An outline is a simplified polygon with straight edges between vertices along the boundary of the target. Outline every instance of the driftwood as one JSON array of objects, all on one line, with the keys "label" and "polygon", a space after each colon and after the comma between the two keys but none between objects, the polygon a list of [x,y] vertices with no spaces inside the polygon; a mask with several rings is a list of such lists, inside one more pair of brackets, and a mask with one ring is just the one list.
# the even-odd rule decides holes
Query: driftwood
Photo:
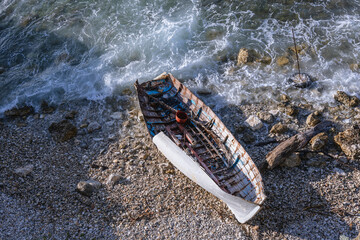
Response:
[{"label": "driftwood", "polygon": [[296,134],[278,145],[277,147],[267,154],[266,159],[268,163],[268,168],[271,169],[279,165],[284,161],[286,157],[290,156],[293,152],[297,151],[305,146],[311,139],[313,137],[317,134],[321,132],[325,131],[331,126],[331,122],[327,121],[320,123],[313,128],[304,132]]}]

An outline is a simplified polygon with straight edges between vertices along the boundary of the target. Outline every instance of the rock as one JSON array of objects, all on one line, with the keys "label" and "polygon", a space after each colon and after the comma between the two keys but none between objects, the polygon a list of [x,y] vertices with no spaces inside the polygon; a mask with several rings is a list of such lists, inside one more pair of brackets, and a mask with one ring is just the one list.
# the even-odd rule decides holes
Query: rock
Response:
[{"label": "rock", "polygon": [[6,70],[4,67],[0,67],[0,74],[4,73]]},{"label": "rock", "polygon": [[56,108],[53,106],[49,106],[47,102],[45,101],[43,101],[41,105],[41,109],[42,113],[46,114],[50,114],[54,112]]},{"label": "rock", "polygon": [[313,167],[324,167],[326,165],[326,161],[317,157],[312,155],[310,156],[307,155],[308,158],[310,159],[306,161],[306,163],[307,165]]},{"label": "rock", "polygon": [[113,113],[109,116],[113,119],[118,120],[122,119],[123,115],[122,112],[115,112]]},{"label": "rock", "polygon": [[116,139],[116,135],[115,134],[111,134],[108,136],[108,140],[111,141],[115,140]]},{"label": "rock", "polygon": [[353,63],[354,64],[350,64],[349,66],[351,70],[355,72],[359,70],[359,64]]},{"label": "rock", "polygon": [[281,134],[287,131],[288,129],[289,128],[285,125],[279,122],[279,123],[276,124],[271,128],[270,133],[279,134]]},{"label": "rock", "polygon": [[91,133],[97,130],[101,129],[101,126],[98,122],[94,121],[95,122],[91,122],[87,127],[88,132]]},{"label": "rock", "polygon": [[5,116],[12,117],[22,117],[27,116],[33,113],[34,112],[34,108],[31,106],[23,106],[25,107],[17,108],[13,108],[4,112]]},{"label": "rock", "polygon": [[245,121],[246,125],[247,125],[254,131],[259,129],[263,127],[263,123],[261,121],[257,116],[253,115],[252,115]]},{"label": "rock", "polygon": [[100,182],[92,179],[88,180],[85,182],[89,184],[95,189],[100,189],[102,185]]},{"label": "rock", "polygon": [[301,163],[301,159],[299,155],[299,153],[293,153],[288,157],[287,157],[283,163],[281,165],[286,167],[290,167],[290,168],[299,166]]},{"label": "rock", "polygon": [[256,61],[261,63],[267,65],[271,64],[272,60],[273,59],[269,56],[264,56],[261,58],[256,60]]},{"label": "rock", "polygon": [[24,177],[28,175],[33,171],[34,167],[34,165],[30,164],[28,165],[27,165],[23,167],[18,168],[14,170],[14,173],[20,176]]},{"label": "rock", "polygon": [[94,190],[94,189],[93,185],[86,181],[80,181],[77,185],[76,190],[81,194],[85,196],[86,196],[90,197],[92,194]]},{"label": "rock", "polygon": [[122,177],[118,174],[110,174],[106,182],[106,184],[110,186],[114,186]]},{"label": "rock", "polygon": [[75,117],[78,113],[78,112],[74,110],[69,112],[65,115],[66,120],[67,119],[74,119]]},{"label": "rock", "polygon": [[243,134],[242,140],[246,143],[248,144],[253,143],[256,139],[256,138],[252,132],[250,131],[245,131]]},{"label": "rock", "polygon": [[77,128],[67,120],[63,120],[63,121],[56,123],[52,123],[49,128],[49,131],[52,135],[55,141],[62,142],[66,141],[76,136],[77,134]]},{"label": "rock", "polygon": [[255,50],[251,49],[240,48],[237,58],[237,66],[239,66],[247,63],[251,63],[255,61],[259,56],[257,55],[259,55]]},{"label": "rock", "polygon": [[301,54],[305,54],[305,50],[309,47],[304,43],[303,44],[297,45],[295,50],[295,46],[293,46],[289,47],[289,49],[294,55],[297,51],[297,53],[303,55]]},{"label": "rock", "polygon": [[336,91],[338,92],[334,95],[334,99],[339,102],[347,106],[354,107],[355,107],[360,104],[360,100],[355,96],[351,96],[342,91]]},{"label": "rock", "polygon": [[264,112],[261,112],[257,113],[257,116],[263,121],[267,123],[271,123],[274,122],[274,116],[270,113]]},{"label": "rock", "polygon": [[300,88],[305,88],[311,85],[313,81],[312,77],[309,75],[305,73],[294,73],[288,80],[288,82],[292,83],[295,87]]},{"label": "rock", "polygon": [[200,89],[196,91],[198,95],[207,96],[212,94],[212,92],[210,90],[206,89]]},{"label": "rock", "polygon": [[356,159],[360,158],[360,130],[358,126],[355,126],[354,128],[348,129],[343,132],[341,132],[337,135],[334,137],[334,141],[340,146],[342,150],[348,157],[352,159]]},{"label": "rock", "polygon": [[280,97],[280,101],[284,103],[286,103],[290,102],[290,97],[285,94],[282,94]]},{"label": "rock", "polygon": [[312,127],[316,125],[320,122],[319,115],[320,114],[312,113],[309,115],[308,116],[306,120],[306,123],[307,125]]},{"label": "rock", "polygon": [[346,174],[344,170],[338,168],[334,168],[333,171],[338,174],[342,176],[346,176]]},{"label": "rock", "polygon": [[285,111],[287,115],[292,116],[296,116],[298,113],[298,109],[296,107],[292,106],[287,106],[289,107],[286,107]]},{"label": "rock", "polygon": [[311,148],[315,151],[317,151],[323,148],[326,144],[328,140],[328,137],[326,133],[324,132],[322,132],[313,137],[310,141]]},{"label": "rock", "polygon": [[276,62],[278,66],[283,66],[289,64],[289,62],[290,62],[288,58],[284,56],[281,56],[277,58]]}]

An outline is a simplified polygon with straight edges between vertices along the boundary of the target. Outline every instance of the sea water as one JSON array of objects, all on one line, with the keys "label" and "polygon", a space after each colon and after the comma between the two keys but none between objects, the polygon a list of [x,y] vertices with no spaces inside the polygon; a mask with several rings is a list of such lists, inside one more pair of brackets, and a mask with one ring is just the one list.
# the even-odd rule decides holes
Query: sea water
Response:
[{"label": "sea water", "polygon": [[[140,82],[151,79],[165,71],[170,72],[192,89],[210,89],[215,103],[243,103],[277,101],[279,94],[288,94],[296,101],[317,105],[332,103],[334,94],[338,89],[360,97],[360,72],[350,69],[350,64],[360,64],[360,0],[341,0],[314,1],[286,0],[265,1],[261,0],[232,1],[228,0],[184,0],[180,1],[140,0],[125,1],[121,0],[86,1],[50,0],[0,0],[0,114],[10,108],[24,104],[39,106],[43,100],[55,104],[69,100],[84,99],[101,100],[123,88],[131,86],[138,78]],[[289,53],[288,48],[293,46],[292,29],[299,46],[306,46],[306,51],[299,55],[301,70],[317,80],[309,88],[296,89],[286,80],[297,71],[295,62],[279,67],[276,59]],[[240,48],[252,49],[271,58],[271,64],[254,63],[236,67],[236,57]]]}]

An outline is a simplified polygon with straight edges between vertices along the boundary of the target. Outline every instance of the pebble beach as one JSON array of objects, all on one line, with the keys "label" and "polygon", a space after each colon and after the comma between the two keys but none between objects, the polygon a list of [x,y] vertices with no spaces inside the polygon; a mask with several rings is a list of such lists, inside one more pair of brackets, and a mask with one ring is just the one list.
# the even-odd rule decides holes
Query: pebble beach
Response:
[{"label": "pebble beach", "polygon": [[[309,127],[306,123],[307,117],[314,109],[305,106],[295,106],[297,113],[291,117],[286,109],[292,104],[287,103],[252,105],[229,105],[217,111],[218,115],[244,146],[262,173],[267,199],[261,211],[251,220],[244,224],[238,223],[225,204],[192,182],[168,162],[151,142],[136,100],[134,89],[128,89],[123,95],[96,102],[87,100],[64,103],[57,106],[42,105],[42,109],[22,116],[5,116],[0,123],[0,150],[1,154],[0,183],[0,239],[345,239],[358,239],[360,228],[360,208],[359,204],[360,160],[347,157],[333,141],[329,140],[321,151],[312,151],[310,144],[302,152],[298,153],[300,161],[277,167],[271,170],[264,167],[265,156],[280,142]],[[65,120],[76,128],[76,134],[63,142],[51,129],[51,125]],[[351,124],[345,124],[341,115],[329,135],[329,139],[360,120],[352,119]],[[244,125],[250,115],[258,116],[263,124],[259,130],[252,130]],[[286,132],[273,133],[272,127],[279,123],[286,126]],[[354,116],[358,108],[341,107],[342,111]],[[325,108],[321,119],[334,118]]]}]

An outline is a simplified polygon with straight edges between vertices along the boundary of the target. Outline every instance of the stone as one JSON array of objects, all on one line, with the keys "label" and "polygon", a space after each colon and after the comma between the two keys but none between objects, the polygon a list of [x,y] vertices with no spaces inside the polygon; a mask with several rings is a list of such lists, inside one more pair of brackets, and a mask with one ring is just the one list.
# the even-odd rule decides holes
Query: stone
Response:
[{"label": "stone", "polygon": [[326,165],[326,161],[315,156],[310,156],[312,157],[306,156],[309,158],[306,162],[307,165],[313,167],[324,167]]},{"label": "stone", "polygon": [[310,143],[312,150],[317,151],[322,149],[326,144],[328,140],[328,135],[324,132],[323,132],[314,136],[310,141]]},{"label": "stone", "polygon": [[360,157],[360,131],[359,126],[355,126],[352,128],[348,129],[343,132],[341,132],[337,135],[334,138],[335,143],[337,143],[345,154],[347,156],[352,159],[359,159]]},{"label": "stone", "polygon": [[282,94],[280,97],[280,101],[284,103],[286,103],[290,102],[290,97],[285,94]]},{"label": "stone", "polygon": [[110,186],[114,186],[122,177],[118,174],[110,174],[108,178],[107,179],[106,184]]},{"label": "stone", "polygon": [[333,171],[338,174],[342,176],[346,176],[346,174],[344,170],[338,168],[334,168]]},{"label": "stone", "polygon": [[115,112],[113,113],[109,116],[113,119],[118,120],[122,119],[123,115],[122,112]]},{"label": "stone", "polygon": [[312,113],[309,115],[308,116],[306,120],[306,124],[309,126],[313,127],[319,123],[320,121],[319,117],[316,113]]},{"label": "stone", "polygon": [[334,98],[336,101],[341,103],[347,106],[354,107],[358,106],[360,104],[360,100],[355,96],[351,96],[342,91],[337,91],[337,92],[334,96]]},{"label": "stone", "polygon": [[55,141],[62,142],[68,141],[69,140],[77,135],[77,128],[67,120],[63,120],[63,121],[56,123],[52,123],[49,128],[49,132],[50,132]]},{"label": "stone", "polygon": [[353,63],[354,64],[350,64],[349,66],[351,70],[355,72],[359,70],[359,64]]},{"label": "stone", "polygon": [[94,189],[93,185],[86,181],[80,181],[77,185],[76,190],[81,194],[85,196],[86,196],[90,197],[94,191]]},{"label": "stone", "polygon": [[95,189],[100,189],[102,185],[100,182],[92,179],[88,180],[85,182],[89,184]]},{"label": "stone", "polygon": [[237,58],[237,66],[239,66],[247,63],[251,63],[255,61],[259,56],[257,55],[259,55],[255,50],[251,49],[240,48]]},{"label": "stone", "polygon": [[289,167],[291,168],[299,166],[301,163],[301,159],[299,155],[299,153],[293,153],[288,157],[287,157],[283,163],[281,165],[285,167]]},{"label": "stone", "polygon": [[292,106],[287,106],[289,107],[286,107],[285,111],[288,116],[296,116],[298,113],[298,109],[296,107]]},{"label": "stone", "polygon": [[272,60],[273,59],[269,56],[264,56],[261,58],[256,60],[256,61],[261,63],[267,65],[271,64]]},{"label": "stone", "polygon": [[65,119],[74,119],[78,113],[78,112],[74,110],[69,112],[65,115]]},{"label": "stone", "polygon": [[16,107],[9,110],[5,111],[5,116],[12,117],[22,117],[27,116],[33,113],[34,112],[34,108],[31,106],[23,106],[25,107],[17,108]]},{"label": "stone", "polygon": [[196,91],[198,95],[207,96],[211,95],[212,93],[210,90],[206,89],[200,89]]},{"label": "stone", "polygon": [[285,133],[288,129],[289,128],[285,125],[279,122],[279,123],[276,124],[271,128],[270,133],[276,134],[280,134]]},{"label": "stone", "polygon": [[288,58],[284,56],[281,56],[277,58],[276,62],[278,66],[284,66],[288,64],[290,63],[288,62],[290,62]]},{"label": "stone", "polygon": [[97,130],[101,129],[101,126],[98,122],[94,121],[95,122],[91,122],[87,127],[88,132],[91,133]]},{"label": "stone", "polygon": [[115,140],[116,139],[116,135],[115,134],[111,134],[108,136],[108,140],[111,141]]},{"label": "stone", "polygon": [[41,108],[42,113],[45,114],[50,114],[54,112],[56,108],[53,106],[49,106],[47,102],[46,101],[42,101]]},{"label": "stone", "polygon": [[243,137],[241,138],[244,142],[248,144],[253,143],[256,139],[256,138],[252,132],[250,131],[246,131],[243,133]]},{"label": "stone", "polygon": [[263,127],[263,123],[262,122],[257,116],[253,115],[251,115],[245,122],[246,125],[250,127],[253,131],[257,130]]},{"label": "stone", "polygon": [[274,116],[270,113],[264,112],[261,112],[257,113],[257,115],[260,119],[266,123],[270,123],[274,122]]},{"label": "stone", "polygon": [[34,165],[30,164],[27,165],[23,167],[18,168],[14,170],[14,173],[22,177],[24,177],[28,175],[33,171],[34,167]]},{"label": "stone", "polygon": [[0,74],[4,73],[6,70],[4,67],[0,67]]}]

